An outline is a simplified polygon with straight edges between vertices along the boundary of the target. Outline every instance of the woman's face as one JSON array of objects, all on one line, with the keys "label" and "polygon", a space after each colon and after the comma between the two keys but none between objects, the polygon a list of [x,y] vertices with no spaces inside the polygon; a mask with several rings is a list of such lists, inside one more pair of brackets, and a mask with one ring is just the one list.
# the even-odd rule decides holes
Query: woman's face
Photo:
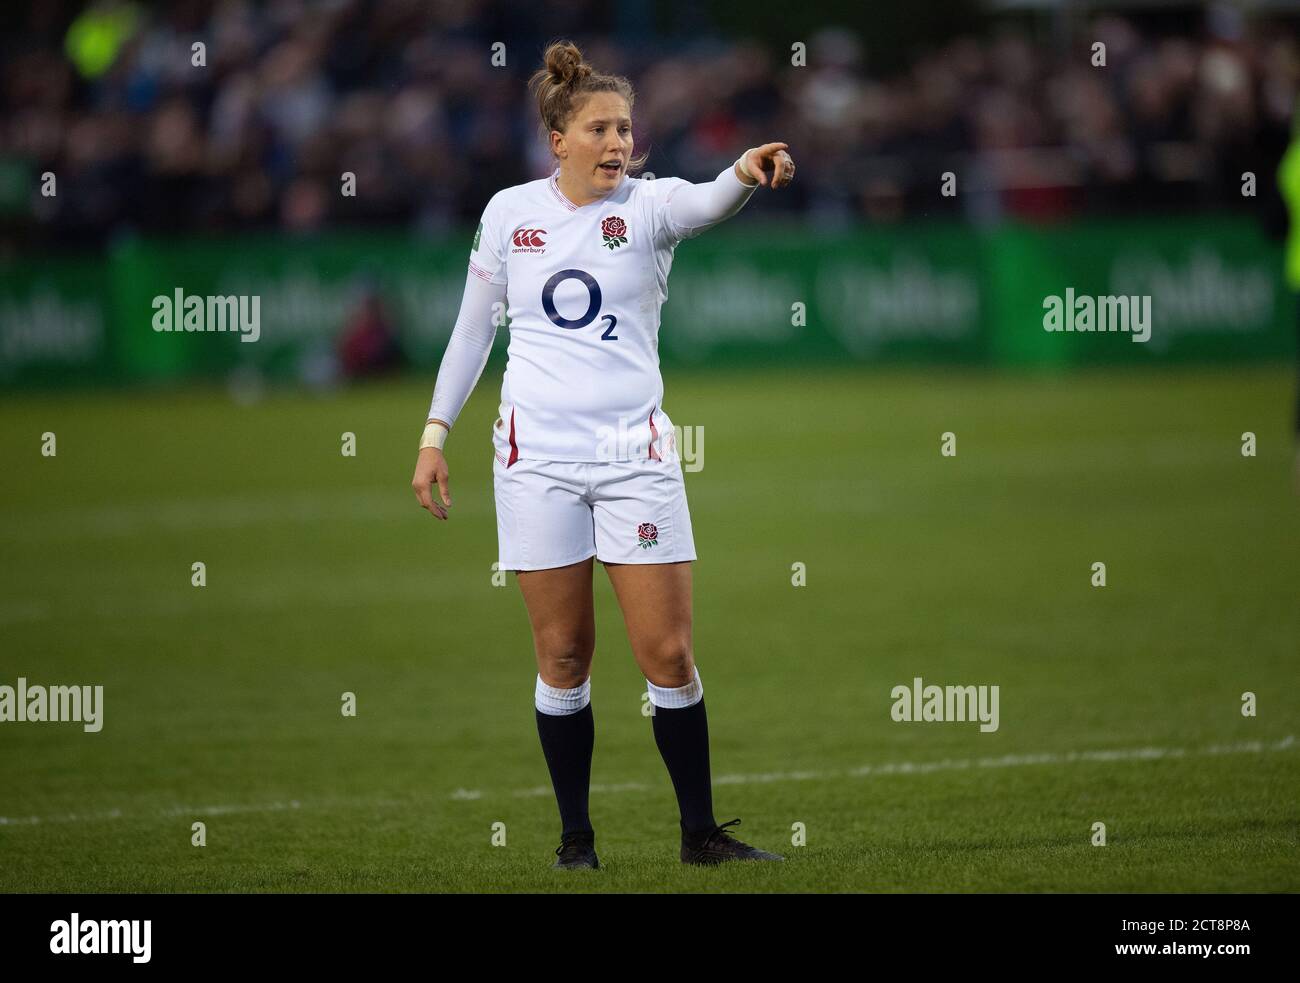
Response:
[{"label": "woman's face", "polygon": [[587,184],[595,195],[603,195],[615,189],[623,178],[633,151],[630,111],[625,99],[614,92],[598,92],[589,95],[570,120],[563,134],[553,130],[552,145],[571,181]]}]

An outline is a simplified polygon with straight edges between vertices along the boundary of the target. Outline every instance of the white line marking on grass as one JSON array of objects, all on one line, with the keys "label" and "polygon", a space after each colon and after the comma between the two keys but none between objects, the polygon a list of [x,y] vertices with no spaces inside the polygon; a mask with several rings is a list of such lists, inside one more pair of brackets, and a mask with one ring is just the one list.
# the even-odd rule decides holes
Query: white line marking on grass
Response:
[{"label": "white line marking on grass", "polygon": [[482,591],[478,580],[469,580],[452,566],[415,579],[376,579],[372,574],[363,577],[341,574],[324,583],[314,582],[308,577],[277,578],[268,572],[262,582],[251,576],[238,585],[218,589],[214,586],[201,591],[185,588],[168,596],[143,598],[133,595],[101,593],[89,598],[69,598],[63,607],[47,604],[0,602],[0,628],[12,624],[59,620],[64,622],[100,619],[137,623],[143,619],[167,619],[227,613],[233,615],[254,612],[278,612],[288,608],[327,607],[332,609],[425,601],[434,589],[441,596],[458,592],[465,596]]},{"label": "white line marking on grass", "polygon": [[[946,759],[929,762],[890,762],[844,770],[820,771],[812,770],[722,775],[713,777],[714,785],[738,785],[840,778],[910,774],[927,774],[944,771],[1068,764],[1084,762],[1148,761],[1204,755],[1257,753],[1287,750],[1295,745],[1294,735],[1275,742],[1254,741],[1212,746],[1197,750],[1151,747],[1128,749],[1017,754],[967,759]],[[592,784],[591,791],[595,794],[628,791],[647,791],[660,787],[637,782],[614,784]],[[513,790],[513,797],[544,797],[554,794],[549,785]],[[484,798],[484,791],[459,789],[449,797],[459,800],[477,800]]]},{"label": "white line marking on grass", "polygon": [[[968,759],[946,759],[929,762],[890,762],[837,771],[816,771],[812,770],[722,775],[714,777],[715,786],[906,774],[926,774],[943,771],[1064,764],[1083,762],[1146,761],[1205,755],[1250,754],[1289,750],[1297,746],[1295,736],[1288,736],[1275,742],[1254,741],[1213,745],[1197,750],[1150,747],[1130,749],[1008,755]],[[166,818],[276,812],[327,807],[332,803],[304,803],[298,800],[276,802],[201,806],[173,806],[148,814],[139,814],[133,818]],[[14,826],[106,821],[125,818],[120,809],[84,813],[68,813],[45,816],[0,816],[0,826]],[[659,789],[661,785],[634,781],[611,784],[592,784],[592,793],[643,792]],[[415,807],[418,803],[391,800],[353,799],[346,804],[376,807]],[[547,797],[553,794],[550,786],[534,786],[509,792],[516,798]],[[485,791],[457,788],[447,796],[453,801],[476,801],[485,798]]]},{"label": "white line marking on grass", "polygon": [[[296,810],[303,806],[296,799],[291,801],[240,805],[223,805],[199,807],[169,807],[153,815],[162,817],[192,816],[211,816]],[[0,817],[0,826],[17,825],[32,825],[62,823],[93,822],[120,819],[125,815],[118,809],[87,813],[69,813],[40,817],[36,816],[22,817]]]},{"label": "white line marking on grass", "polygon": [[[389,490],[378,488],[315,490],[308,499],[289,491],[255,495],[235,493],[217,498],[165,498],[77,508],[10,510],[0,521],[0,541],[44,545],[51,542],[130,538],[142,536],[187,534],[197,530],[230,530],[268,526],[324,524],[331,521],[364,522],[397,522],[419,516],[419,506],[409,491],[399,487]],[[486,514],[491,508],[482,498],[464,497],[457,514]]]},{"label": "white line marking on grass", "polygon": [[164,810],[163,814],[171,816],[206,815],[211,816],[235,814],[253,812],[267,812],[293,810],[301,809],[301,803],[295,799],[288,802],[280,802],[261,804],[239,805],[222,805],[192,808],[182,807],[174,807]]}]

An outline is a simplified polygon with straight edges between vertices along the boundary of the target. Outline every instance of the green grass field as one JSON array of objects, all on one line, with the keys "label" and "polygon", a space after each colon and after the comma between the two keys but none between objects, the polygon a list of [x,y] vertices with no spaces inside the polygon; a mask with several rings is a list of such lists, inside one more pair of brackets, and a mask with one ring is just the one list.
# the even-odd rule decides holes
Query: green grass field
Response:
[{"label": "green grass field", "polygon": [[[238,407],[220,391],[7,396],[1,413],[0,684],[104,684],[105,727],[94,735],[71,723],[0,723],[0,891],[1294,891],[1300,888],[1300,548],[1290,432],[1294,370],[1281,366],[1237,371],[1093,372],[1062,376],[994,376],[981,373],[780,369],[706,376],[668,370],[666,408],[679,425],[704,426],[704,469],[686,476],[696,538],[695,648],[710,710],[717,819],[743,818],[741,838],[789,856],[787,864],[684,870],[677,859],[676,804],[641,707],[643,689],[608,581],[597,565],[598,643],[592,690],[597,730],[592,808],[602,872],[550,871],[560,828],[534,726],[532,641],[517,584],[492,585],[495,540],[489,437],[500,370],[487,372],[448,447],[455,507],[446,525],[418,510],[408,484],[431,379],[357,389],[335,398],[283,395]],[[928,683],[1000,686],[1000,729],[982,734],[973,723],[898,723],[890,719],[890,688],[920,675]],[[1092,562],[1107,563],[1108,587],[1090,587]],[[1258,433],[1258,457],[1239,453],[1244,430]],[[44,431],[57,433],[57,458],[39,455]],[[942,432],[957,434],[957,457],[939,455]],[[340,455],[342,432],[357,434],[357,457]],[[190,586],[193,562],[207,564],[207,587]],[[343,692],[357,694],[358,716],[340,715]],[[195,820],[207,823],[207,846],[190,845]],[[806,563],[807,587],[791,586],[793,563]],[[1106,823],[1107,846],[1090,845],[1093,823]],[[1245,691],[1257,694],[1258,716],[1241,715]],[[806,824],[806,846],[791,846],[792,824]],[[507,846],[492,846],[493,823],[505,823]]]}]

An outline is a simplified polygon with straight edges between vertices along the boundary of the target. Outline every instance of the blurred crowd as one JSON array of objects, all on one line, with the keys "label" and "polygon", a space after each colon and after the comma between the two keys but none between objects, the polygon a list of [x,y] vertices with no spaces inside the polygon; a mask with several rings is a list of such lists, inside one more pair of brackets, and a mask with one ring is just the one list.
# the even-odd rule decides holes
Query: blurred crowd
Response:
[{"label": "blurred crowd", "polygon": [[[1103,15],[1064,32],[1029,22],[989,24],[986,35],[945,41],[888,76],[872,70],[872,40],[829,26],[806,38],[806,65],[791,65],[791,52],[712,31],[681,38],[628,33],[601,13],[609,4],[394,0],[195,1],[155,8],[108,1],[84,6],[34,5],[0,41],[0,224],[9,243],[100,242],[122,230],[201,233],[274,228],[294,233],[365,224],[401,225],[430,234],[471,226],[496,189],[545,175],[552,167],[525,84],[548,39],[571,36],[598,70],[629,76],[637,89],[633,132],[653,174],[708,180],[748,145],[784,140],[800,166],[797,183],[764,206],[831,227],[955,214],[979,222],[1135,211],[1244,207],[1241,174],[1254,169],[1265,186],[1289,137],[1300,56],[1293,34],[1228,15],[1192,18],[1178,37],[1143,28],[1138,20]],[[58,194],[40,196],[40,174],[55,174]],[[343,172],[355,174],[355,196],[341,194]],[[955,197],[941,194],[944,171],[955,175]],[[1105,44],[1105,66],[1096,65],[1095,42]]]}]

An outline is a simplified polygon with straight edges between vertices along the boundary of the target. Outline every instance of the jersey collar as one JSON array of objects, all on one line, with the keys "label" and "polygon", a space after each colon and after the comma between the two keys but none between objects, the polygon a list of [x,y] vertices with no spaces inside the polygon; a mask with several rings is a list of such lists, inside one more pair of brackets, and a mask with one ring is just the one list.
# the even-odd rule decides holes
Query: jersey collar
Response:
[{"label": "jersey collar", "polygon": [[[609,200],[622,186],[622,180],[619,185],[603,198],[599,198],[582,206],[576,205],[558,188],[558,177],[561,170],[557,167],[552,173],[548,180],[548,185],[557,202],[568,211],[575,212],[583,208],[599,205]],[[623,174],[623,180],[627,181],[627,175]]]}]

